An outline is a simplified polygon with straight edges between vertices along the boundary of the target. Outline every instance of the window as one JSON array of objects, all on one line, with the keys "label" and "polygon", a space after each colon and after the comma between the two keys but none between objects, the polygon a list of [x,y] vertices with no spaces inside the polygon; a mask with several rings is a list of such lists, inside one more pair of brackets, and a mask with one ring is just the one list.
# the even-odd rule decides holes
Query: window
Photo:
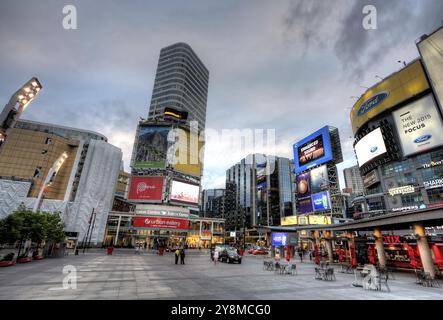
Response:
[{"label": "window", "polygon": [[427,191],[427,192],[429,199],[429,203],[432,204],[442,203],[443,205],[443,188],[435,188],[437,189],[432,189]]},{"label": "window", "polygon": [[404,206],[412,206],[417,205],[424,204],[423,198],[421,193],[413,193],[404,195],[401,196],[402,204]]}]

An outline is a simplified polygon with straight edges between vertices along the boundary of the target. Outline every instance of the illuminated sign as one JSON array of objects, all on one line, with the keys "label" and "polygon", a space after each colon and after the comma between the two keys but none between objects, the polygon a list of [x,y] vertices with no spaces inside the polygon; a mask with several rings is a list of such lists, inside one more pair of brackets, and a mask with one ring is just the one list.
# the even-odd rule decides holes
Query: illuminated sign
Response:
[{"label": "illuminated sign", "polygon": [[319,211],[330,210],[331,208],[329,193],[327,190],[326,192],[322,192],[318,193],[312,195],[312,202],[314,211]]},{"label": "illuminated sign", "polygon": [[358,116],[362,116],[368,112],[370,110],[374,108],[380,104],[389,96],[389,92],[381,92],[371,97],[362,104],[357,113]]},{"label": "illuminated sign", "polygon": [[385,143],[382,134],[381,129],[377,128],[365,136],[357,142],[354,148],[356,153],[358,162],[360,167],[374,159],[379,156],[384,155],[387,151]]},{"label": "illuminated sign", "polygon": [[327,167],[328,166],[324,165],[323,166],[313,169],[310,172],[310,181],[311,193],[318,193],[320,192],[328,189],[329,183]]},{"label": "illuminated sign", "polygon": [[286,217],[283,217],[281,220],[281,224],[282,226],[291,225],[297,225],[298,223],[298,217],[296,216],[290,216]]},{"label": "illuminated sign", "polygon": [[132,176],[128,196],[128,200],[133,201],[161,201],[163,192],[163,177],[154,177]]},{"label": "illuminated sign", "polygon": [[388,192],[390,196],[402,195],[411,193],[415,192],[415,187],[412,185],[407,185],[405,186],[394,188],[389,189]]},{"label": "illuminated sign", "polygon": [[272,235],[272,246],[286,246],[288,243],[288,235],[287,233],[273,232]]},{"label": "illuminated sign", "polygon": [[430,94],[393,112],[393,116],[397,129],[404,155],[407,156],[434,148],[443,145],[443,135],[441,134],[443,130],[443,125],[442,120],[437,108],[432,94]]},{"label": "illuminated sign", "polygon": [[311,168],[325,163],[329,161],[333,160],[331,144],[329,132],[329,128],[330,127],[326,126],[312,134],[293,145],[294,157],[294,164],[295,172],[298,174]]},{"label": "illuminated sign", "polygon": [[132,228],[151,229],[163,229],[184,230],[188,230],[189,226],[189,219],[167,218],[155,216],[151,216],[149,217],[134,217],[132,223]]},{"label": "illuminated sign", "polygon": [[327,225],[332,224],[332,220],[331,217],[327,216],[317,215],[310,215],[308,216],[309,224],[312,225]]},{"label": "illuminated sign", "polygon": [[173,180],[171,185],[170,198],[171,201],[174,201],[186,203],[198,205],[199,201],[199,193],[200,187],[197,185],[187,183],[178,181],[177,180]]},{"label": "illuminated sign", "polygon": [[138,132],[132,168],[152,168],[163,169],[166,165],[168,146],[168,135],[171,129],[169,126],[140,125],[138,129]]},{"label": "illuminated sign", "polygon": [[443,178],[435,178],[437,179],[427,180],[429,181],[424,181],[423,184],[426,190],[443,187]]},{"label": "illuminated sign", "polygon": [[425,169],[434,167],[439,166],[443,164],[443,160],[441,160],[434,162],[435,161],[431,161],[431,162],[426,164],[422,164],[422,167]]}]

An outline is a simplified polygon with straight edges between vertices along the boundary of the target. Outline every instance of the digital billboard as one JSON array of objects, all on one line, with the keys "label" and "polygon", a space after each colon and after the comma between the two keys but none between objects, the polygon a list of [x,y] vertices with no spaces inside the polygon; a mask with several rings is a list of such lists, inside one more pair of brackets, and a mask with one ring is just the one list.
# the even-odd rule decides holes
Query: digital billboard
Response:
[{"label": "digital billboard", "polygon": [[132,228],[147,229],[160,229],[181,230],[189,230],[189,219],[183,219],[167,217],[150,216],[144,217],[134,217],[132,221]]},{"label": "digital billboard", "polygon": [[373,159],[386,153],[387,151],[385,143],[382,134],[381,130],[382,129],[378,128],[368,134],[358,141],[354,148],[356,153],[358,162],[360,167],[367,163]]},{"label": "digital billboard", "polygon": [[272,235],[272,246],[285,246],[290,243],[288,243],[288,235],[287,233],[277,232],[273,232]]},{"label": "digital billboard", "polygon": [[178,134],[176,135],[175,152],[175,156],[173,160],[173,164],[174,170],[186,174],[198,177],[200,177],[202,173],[202,167],[203,153],[204,141],[199,141],[198,134],[191,132],[187,129],[180,127],[177,130]]},{"label": "digital billboard", "polygon": [[201,221],[200,238],[202,240],[210,240],[212,237],[212,225],[210,221]]},{"label": "digital billboard", "polygon": [[311,193],[318,193],[322,191],[327,190],[329,186],[328,172],[326,164],[310,171],[310,179]]},{"label": "digital billboard", "polygon": [[429,89],[429,84],[420,61],[416,61],[399,71],[365,92],[361,97],[354,105],[351,111],[350,118],[354,135],[356,134],[359,128],[364,124],[381,113]]},{"label": "digital billboard", "polygon": [[329,128],[330,127],[326,126],[312,134],[293,145],[294,157],[294,164],[295,172],[298,174],[311,168],[315,166],[320,165],[329,161],[333,159],[330,137],[329,132]]},{"label": "digital billboard", "polygon": [[439,102],[440,108],[443,108],[443,57],[442,53],[443,43],[443,28],[440,29],[429,35],[425,38],[420,41],[417,45],[419,51],[425,68],[433,89]]},{"label": "digital billboard", "polygon": [[133,161],[133,168],[165,168],[168,148],[168,135],[170,131],[170,126],[142,125],[140,125],[138,129],[138,134],[136,144],[135,157]]},{"label": "digital billboard", "polygon": [[312,201],[311,197],[307,197],[309,198],[299,199],[297,199],[297,214],[302,215],[306,214],[311,213],[313,212]]},{"label": "digital billboard", "polygon": [[297,193],[297,197],[301,198],[304,197],[310,196],[311,193],[310,188],[310,173],[308,172],[306,173],[300,174],[296,176]]},{"label": "digital billboard", "polygon": [[262,164],[257,164],[256,173],[256,182],[257,188],[266,188],[267,184],[266,165],[266,163]]},{"label": "digital billboard", "polygon": [[321,211],[330,210],[331,208],[329,193],[328,191],[324,191],[324,192],[317,193],[312,195],[312,202],[314,211]]},{"label": "digital billboard", "polygon": [[443,127],[442,120],[433,97],[431,94],[426,96],[403,107],[393,112],[394,121],[396,125],[404,156],[407,156],[421,152],[443,145]]},{"label": "digital billboard", "polygon": [[196,185],[175,180],[173,180],[171,185],[170,194],[170,200],[184,203],[198,205],[199,201],[199,197],[200,187]]},{"label": "digital billboard", "polygon": [[136,176],[132,176],[128,195],[128,200],[133,201],[147,202],[154,201],[161,201],[163,192],[163,177],[150,177]]}]

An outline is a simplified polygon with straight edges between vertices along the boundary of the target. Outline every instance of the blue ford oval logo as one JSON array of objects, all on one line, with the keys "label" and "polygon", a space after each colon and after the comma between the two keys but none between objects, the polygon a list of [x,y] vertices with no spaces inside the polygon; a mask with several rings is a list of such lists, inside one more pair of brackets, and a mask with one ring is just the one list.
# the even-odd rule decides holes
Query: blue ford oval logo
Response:
[{"label": "blue ford oval logo", "polygon": [[427,141],[430,139],[431,139],[432,135],[427,134],[429,135],[424,135],[419,137],[414,140],[414,143],[418,143],[416,144],[421,143]]},{"label": "blue ford oval logo", "polygon": [[385,100],[389,95],[388,91],[383,91],[371,97],[364,102],[360,107],[357,113],[358,116],[362,116],[370,110],[374,108]]},{"label": "blue ford oval logo", "polygon": [[378,148],[379,147],[375,146],[371,148],[370,151],[371,153],[375,153],[378,149]]}]

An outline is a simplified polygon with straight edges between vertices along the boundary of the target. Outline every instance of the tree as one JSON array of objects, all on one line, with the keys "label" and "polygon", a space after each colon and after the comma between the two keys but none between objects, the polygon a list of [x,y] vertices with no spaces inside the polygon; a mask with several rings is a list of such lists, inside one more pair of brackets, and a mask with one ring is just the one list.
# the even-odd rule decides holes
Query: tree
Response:
[{"label": "tree", "polygon": [[62,222],[60,217],[61,213],[59,212],[50,213],[46,212],[41,213],[44,215],[46,223],[45,226],[45,233],[46,235],[45,240],[49,242],[53,242],[55,243],[63,241],[65,238],[64,226]]}]

